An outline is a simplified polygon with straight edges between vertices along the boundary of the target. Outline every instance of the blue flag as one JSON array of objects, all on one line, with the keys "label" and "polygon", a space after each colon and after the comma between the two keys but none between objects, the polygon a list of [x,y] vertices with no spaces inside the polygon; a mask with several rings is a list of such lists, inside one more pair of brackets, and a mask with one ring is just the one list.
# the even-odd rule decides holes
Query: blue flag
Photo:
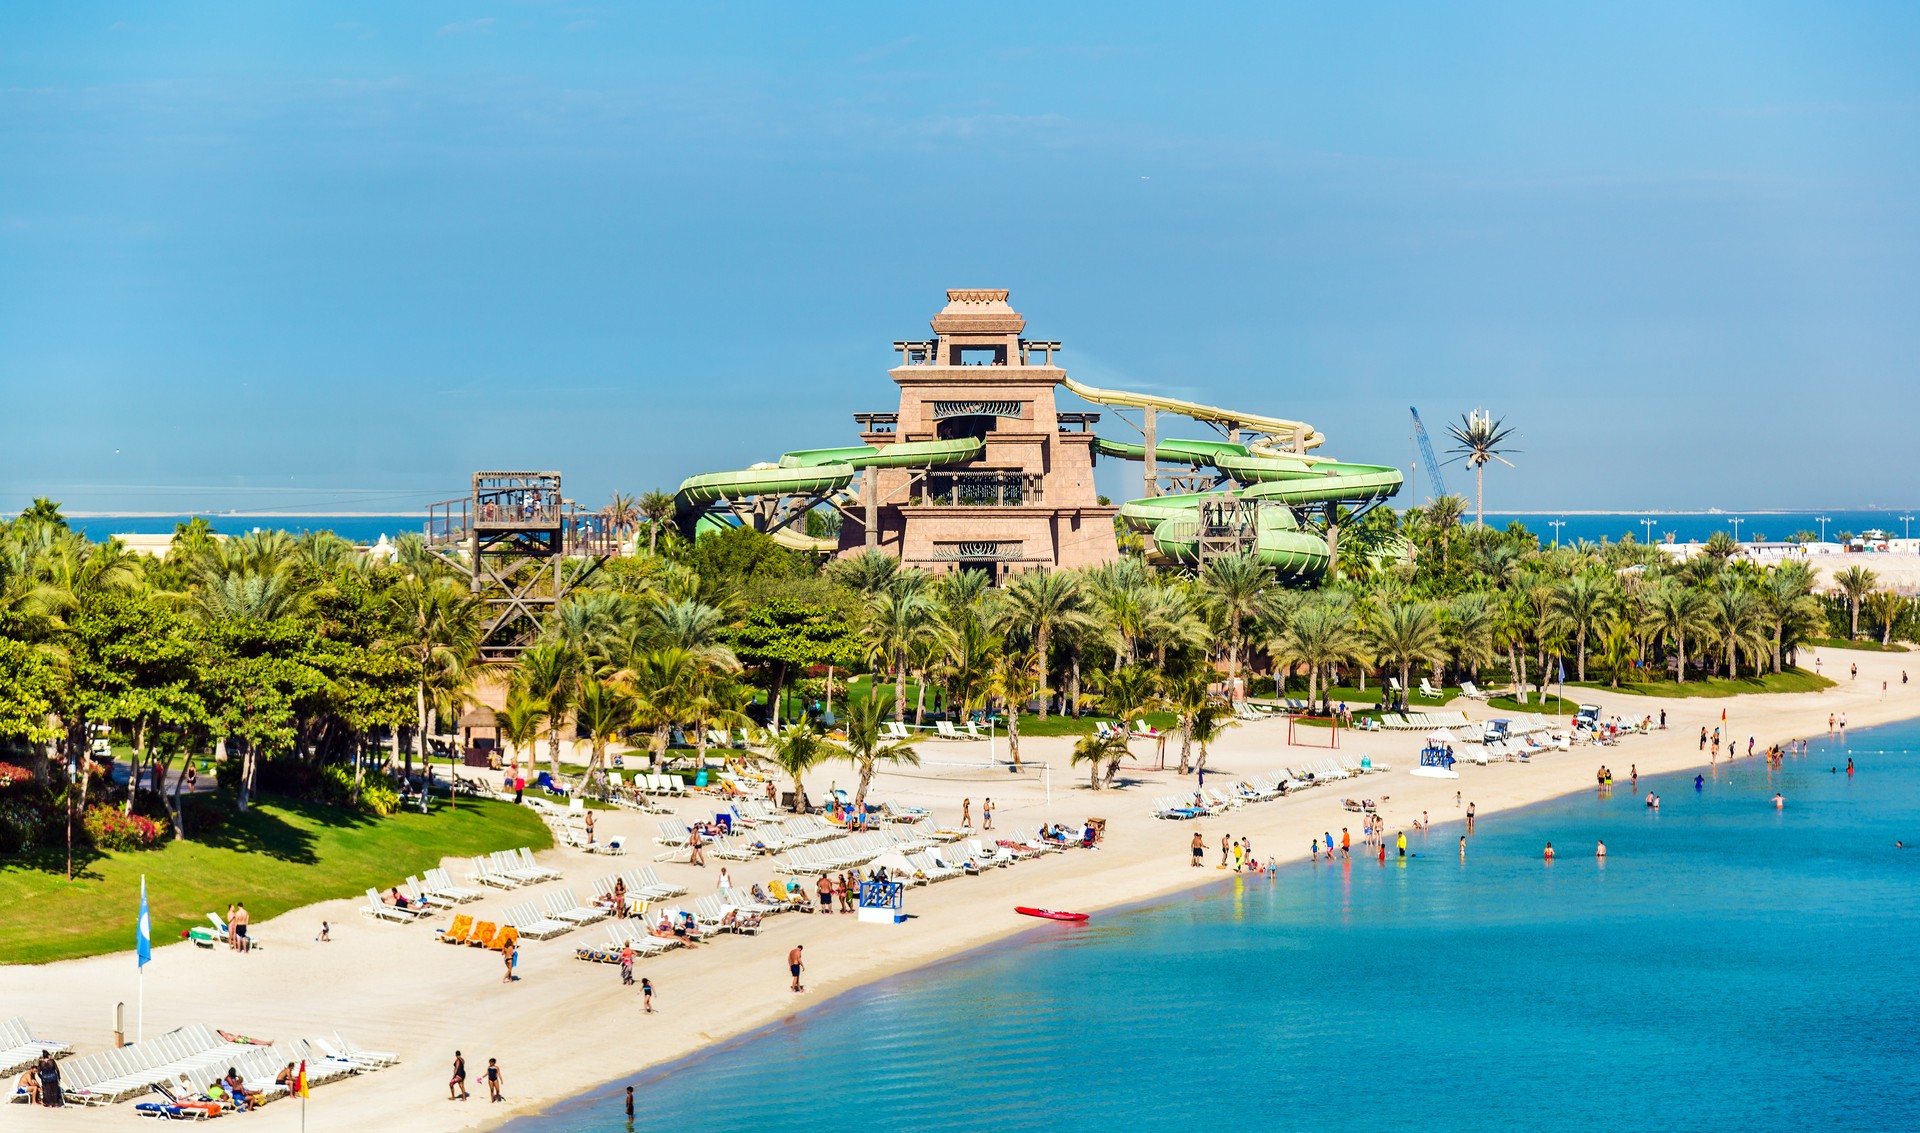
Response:
[{"label": "blue flag", "polygon": [[150,920],[145,879],[143,875],[141,886],[140,906],[136,934],[136,948],[138,965],[143,969],[151,958]]},{"label": "blue flag", "polygon": [[1564,658],[1558,660],[1558,683],[1564,686],[1565,680],[1565,675]]}]

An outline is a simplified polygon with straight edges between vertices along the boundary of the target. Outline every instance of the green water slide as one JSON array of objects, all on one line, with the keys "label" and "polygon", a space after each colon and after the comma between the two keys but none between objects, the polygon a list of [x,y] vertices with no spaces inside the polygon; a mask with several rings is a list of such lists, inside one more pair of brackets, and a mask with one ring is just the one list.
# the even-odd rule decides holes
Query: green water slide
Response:
[{"label": "green water slide", "polygon": [[[1291,507],[1335,504],[1356,507],[1387,499],[1397,492],[1404,477],[1392,466],[1347,463],[1319,457],[1255,453],[1243,445],[1222,441],[1168,439],[1155,442],[1155,462],[1213,469],[1245,485],[1235,493],[1240,499],[1289,505],[1259,508],[1255,520],[1255,549],[1261,560],[1284,577],[1307,579],[1324,572],[1331,556],[1325,538],[1301,527]],[[1120,507],[1120,520],[1130,528],[1152,537],[1159,551],[1173,561],[1190,562],[1197,560],[1199,512],[1204,503],[1225,497],[1224,491],[1147,497],[1130,501]],[[1131,460],[1144,460],[1145,445],[1099,438],[1095,447],[1101,454]]]},{"label": "green water slide", "polygon": [[[854,476],[865,469],[939,467],[976,459],[984,445],[978,438],[962,438],[953,440],[904,442],[882,446],[861,445],[792,451],[783,455],[778,463],[759,463],[742,470],[695,475],[681,482],[675,497],[676,521],[687,535],[735,525],[717,505],[730,505],[763,497],[826,497],[849,488]],[[798,516],[777,517],[773,536],[784,545],[799,549],[831,551],[838,546],[837,539],[810,537],[788,525]]]}]

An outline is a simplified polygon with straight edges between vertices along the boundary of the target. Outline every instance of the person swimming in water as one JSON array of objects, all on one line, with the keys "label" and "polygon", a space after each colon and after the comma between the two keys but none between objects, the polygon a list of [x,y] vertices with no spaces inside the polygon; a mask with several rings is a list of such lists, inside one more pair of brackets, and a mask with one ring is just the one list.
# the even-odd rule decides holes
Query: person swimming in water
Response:
[{"label": "person swimming in water", "polygon": [[1774,804],[1777,809],[1783,809],[1784,805],[1784,799],[1782,794],[1777,793],[1774,797]]},{"label": "person swimming in water", "polygon": [[1704,783],[1704,779],[1702,775],[1697,774],[1695,778],[1694,784],[1697,792],[1703,790]]},{"label": "person swimming in water", "polygon": [[1606,846],[1603,840],[1597,840],[1596,858],[1605,858],[1607,854]]},{"label": "person swimming in water", "polygon": [[1551,862],[1555,858],[1555,854],[1551,841],[1546,843],[1544,854],[1544,860]]}]

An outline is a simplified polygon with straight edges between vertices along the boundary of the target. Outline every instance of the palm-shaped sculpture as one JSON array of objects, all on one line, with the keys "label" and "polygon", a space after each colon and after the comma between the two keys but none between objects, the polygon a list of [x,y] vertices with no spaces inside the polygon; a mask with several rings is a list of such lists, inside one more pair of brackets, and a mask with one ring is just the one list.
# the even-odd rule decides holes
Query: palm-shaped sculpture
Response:
[{"label": "palm-shaped sculpture", "polygon": [[1484,529],[1484,466],[1493,460],[1515,467],[1501,453],[1511,451],[1504,446],[1514,430],[1482,409],[1464,415],[1459,423],[1448,425],[1448,432],[1455,445],[1449,452],[1473,467],[1476,475],[1476,525]]}]

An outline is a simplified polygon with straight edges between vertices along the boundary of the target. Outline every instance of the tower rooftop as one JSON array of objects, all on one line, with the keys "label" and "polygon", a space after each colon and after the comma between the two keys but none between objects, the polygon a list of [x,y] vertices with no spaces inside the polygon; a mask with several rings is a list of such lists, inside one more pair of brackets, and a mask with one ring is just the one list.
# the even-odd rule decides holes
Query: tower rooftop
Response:
[{"label": "tower rooftop", "polygon": [[1008,305],[1009,289],[947,289],[947,306],[931,320],[932,329],[939,334],[1019,334],[1025,327],[1025,318]]}]

